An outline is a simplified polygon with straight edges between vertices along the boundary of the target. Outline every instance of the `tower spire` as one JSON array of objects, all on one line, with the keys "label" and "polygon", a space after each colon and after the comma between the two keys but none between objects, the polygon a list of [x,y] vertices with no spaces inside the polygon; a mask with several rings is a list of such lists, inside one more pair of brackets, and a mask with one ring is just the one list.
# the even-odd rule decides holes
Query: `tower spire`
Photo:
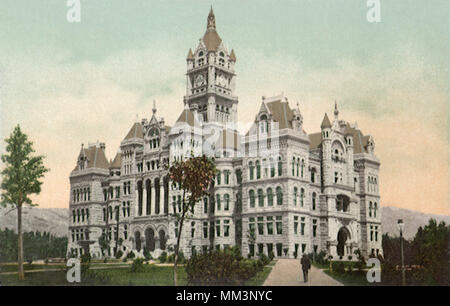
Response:
[{"label": "tower spire", "polygon": [[157,110],[156,109],[156,102],[157,101],[153,100],[153,109],[152,110],[153,114],[155,114]]},{"label": "tower spire", "polygon": [[335,106],[334,111],[335,119],[337,119],[339,114],[339,113],[336,100],[335,101]]},{"label": "tower spire", "polygon": [[212,6],[211,4],[211,8],[208,16],[207,23],[207,30],[213,29],[215,30],[216,28],[215,21],[215,17]]}]

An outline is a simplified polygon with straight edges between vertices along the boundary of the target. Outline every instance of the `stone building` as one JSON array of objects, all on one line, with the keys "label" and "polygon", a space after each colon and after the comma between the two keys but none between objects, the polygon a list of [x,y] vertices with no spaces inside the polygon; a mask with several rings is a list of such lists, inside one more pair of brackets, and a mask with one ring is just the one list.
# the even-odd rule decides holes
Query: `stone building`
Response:
[{"label": "stone building", "polygon": [[[215,17],[211,8],[207,21],[207,29],[194,52],[190,49],[187,58],[187,82],[184,109],[173,126],[167,126],[163,118],[158,117],[154,103],[151,118],[133,123],[113,160],[107,161],[104,143],[89,144],[87,148],[81,147],[76,166],[70,174],[70,218],[68,251],[76,255],[88,252],[94,257],[113,256],[120,250],[124,255],[132,252],[141,257],[146,249],[155,258],[163,252],[173,250],[178,232],[175,214],[180,211],[181,194],[167,178],[167,164],[194,155],[206,154],[214,157],[218,171],[210,196],[198,203],[183,229],[181,247],[186,256],[212,248],[222,248],[239,245],[245,257],[272,253],[277,257],[295,257],[305,253],[324,251],[335,259],[355,259],[354,251],[359,248],[365,256],[381,253],[381,223],[379,185],[379,172],[380,162],[374,153],[374,139],[369,135],[364,135],[357,126],[340,119],[336,103],[332,121],[325,113],[319,132],[309,134],[303,130],[303,118],[298,107],[293,109],[284,95],[262,99],[259,110],[249,131],[244,136],[238,132],[237,117],[238,98],[235,94],[236,75],[234,69],[236,58],[234,50],[228,51],[216,30]],[[106,242],[101,242],[101,237],[107,237]]]}]

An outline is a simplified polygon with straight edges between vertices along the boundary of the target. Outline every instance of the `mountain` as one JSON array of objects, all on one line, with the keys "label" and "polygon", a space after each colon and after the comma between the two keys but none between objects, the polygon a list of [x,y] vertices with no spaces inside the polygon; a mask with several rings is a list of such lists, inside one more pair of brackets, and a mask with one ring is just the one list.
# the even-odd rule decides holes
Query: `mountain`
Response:
[{"label": "mountain", "polygon": [[[44,232],[49,232],[54,235],[60,237],[68,235],[69,210],[65,208],[44,208],[24,206],[22,215],[23,229],[24,232],[35,231]],[[2,207],[0,205],[0,229],[8,228],[17,231],[17,209],[11,210],[14,206]]]},{"label": "mountain", "polygon": [[412,239],[415,235],[419,226],[423,226],[427,224],[430,218],[436,219],[438,223],[444,221],[448,226],[450,223],[450,215],[425,214],[417,211],[394,207],[381,207],[382,217],[382,229],[383,233],[387,233],[391,236],[399,236],[399,231],[397,227],[397,220],[402,218],[405,225],[403,232],[405,239]]}]

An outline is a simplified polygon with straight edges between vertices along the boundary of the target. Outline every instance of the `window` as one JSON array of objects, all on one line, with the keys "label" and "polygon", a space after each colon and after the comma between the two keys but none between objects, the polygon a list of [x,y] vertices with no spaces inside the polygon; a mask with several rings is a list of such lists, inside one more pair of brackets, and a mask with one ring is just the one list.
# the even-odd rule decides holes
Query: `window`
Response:
[{"label": "window", "polygon": [[230,172],[231,171],[227,170],[225,171],[224,172],[224,183],[228,185],[229,183]]},{"label": "window", "polygon": [[225,194],[224,197],[225,205],[224,210],[227,211],[229,210],[230,196],[227,194]]},{"label": "window", "polygon": [[300,167],[299,162],[299,158],[297,158],[296,167],[296,175],[298,178],[299,174],[299,169]]},{"label": "window", "polygon": [[373,211],[373,217],[376,218],[377,208],[377,204],[375,201]]},{"label": "window", "polygon": [[302,187],[301,189],[300,194],[300,206],[303,207],[304,207],[304,203],[305,191]]},{"label": "window", "polygon": [[256,175],[257,179],[260,179],[261,177],[261,166],[259,161],[260,160],[256,161]]},{"label": "window", "polygon": [[258,189],[258,203],[259,207],[263,207],[264,205],[264,198],[263,191],[262,189]]},{"label": "window", "polygon": [[249,232],[251,236],[252,234],[252,237],[255,233],[255,219],[254,217],[250,217],[249,220]]},{"label": "window", "polygon": [[313,237],[316,237],[317,227],[317,220],[315,219],[313,219]]},{"label": "window", "polygon": [[282,256],[282,243],[277,243],[276,246],[277,256],[280,257]]},{"label": "window", "polygon": [[282,216],[276,216],[276,226],[277,234],[280,235],[282,234]]},{"label": "window", "polygon": [[304,233],[305,225],[305,217],[301,217],[301,221],[300,226],[301,224],[300,233],[303,237]]},{"label": "window", "polygon": [[264,244],[260,243],[258,245],[258,254],[263,254],[264,252]]},{"label": "window", "polygon": [[194,238],[195,236],[195,222],[193,222],[195,221],[191,222],[191,238]]},{"label": "window", "polygon": [[314,191],[312,194],[312,210],[315,210],[316,208],[316,194]]},{"label": "window", "polygon": [[334,175],[334,183],[338,183],[339,177],[338,176],[338,172],[335,172]]},{"label": "window", "polygon": [[258,222],[258,235],[264,235],[264,219],[263,217],[259,217],[257,218]]},{"label": "window", "polygon": [[276,190],[277,201],[277,205],[282,205],[283,203],[283,195],[281,187],[277,187]]},{"label": "window", "polygon": [[206,197],[203,199],[204,205],[204,213],[207,214],[208,212],[208,197]]},{"label": "window", "polygon": [[271,188],[268,188],[267,190],[268,206],[273,206],[273,192]]},{"label": "window", "polygon": [[254,256],[255,246],[254,244],[249,244],[249,253],[252,258]]},{"label": "window", "polygon": [[278,176],[282,176],[282,162],[281,155],[278,159]]},{"label": "window", "polygon": [[253,180],[254,178],[254,167],[253,162],[250,162],[249,165],[249,172],[250,180]]},{"label": "window", "polygon": [[217,185],[220,185],[221,183],[221,173],[219,170],[217,173],[217,180],[216,178]]},{"label": "window", "polygon": [[[304,175],[304,170],[305,164],[303,158],[301,161],[301,176],[303,179]],[[313,182],[314,182],[313,178],[312,181]]]},{"label": "window", "polygon": [[208,222],[203,222],[203,238],[208,238]]},{"label": "window", "polygon": [[267,234],[269,235],[273,235],[273,218],[272,216],[268,216],[267,219],[267,224],[266,222],[267,230]]},{"label": "window", "polygon": [[271,177],[275,177],[275,166],[272,158],[270,158],[270,175]]},{"label": "window", "polygon": [[294,234],[298,234],[298,216],[294,216]]},{"label": "window", "polygon": [[369,205],[369,217],[372,217],[372,202],[370,202]]},{"label": "window", "polygon": [[178,238],[179,231],[178,226],[178,222],[173,223],[175,224],[175,238]]},{"label": "window", "polygon": [[229,236],[230,220],[226,220],[228,219],[224,220],[224,237],[229,237]]},{"label": "window", "polygon": [[292,164],[292,176],[295,176],[295,161],[296,161],[295,157],[293,157]]},{"label": "window", "polygon": [[220,221],[221,220],[216,220],[216,237],[220,237],[221,236]]},{"label": "window", "polygon": [[297,198],[298,188],[296,187],[294,187],[294,191],[293,198],[294,202],[293,200],[295,207],[297,204]]},{"label": "window", "polygon": [[255,207],[255,194],[254,190],[250,190],[249,193],[250,203],[250,207],[253,208]]},{"label": "window", "polygon": [[220,196],[218,193],[216,196],[216,205],[217,211],[220,211],[221,209],[221,201]]}]

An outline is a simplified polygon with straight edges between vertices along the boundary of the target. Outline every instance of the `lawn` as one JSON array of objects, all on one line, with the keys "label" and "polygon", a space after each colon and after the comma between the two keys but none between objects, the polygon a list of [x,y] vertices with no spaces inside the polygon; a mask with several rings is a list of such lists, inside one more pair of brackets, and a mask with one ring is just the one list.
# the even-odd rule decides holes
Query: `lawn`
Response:
[{"label": "lawn", "polygon": [[[45,285],[43,286],[62,285],[138,285],[161,286],[169,286],[173,285],[173,267],[169,266],[158,266],[150,264],[145,266],[144,272],[136,273],[132,273],[128,267],[124,268],[113,267],[101,270],[95,269],[90,269],[90,277],[81,279],[81,283],[73,284],[68,283],[66,279],[66,271],[25,272],[25,279],[22,283],[18,279],[17,274],[4,275],[0,275],[0,279],[1,285]],[[248,281],[246,285],[258,286],[263,284],[272,268],[271,266],[266,266],[263,271],[259,272],[256,276]],[[183,266],[178,268],[178,285],[187,285],[187,277]],[[94,266],[100,266],[99,264]]]},{"label": "lawn", "polygon": [[356,271],[340,273],[333,271],[330,272],[329,269],[324,269],[323,272],[325,273],[336,280],[342,283],[346,286],[369,286],[374,284],[368,282],[366,276],[367,272],[363,271]]}]

